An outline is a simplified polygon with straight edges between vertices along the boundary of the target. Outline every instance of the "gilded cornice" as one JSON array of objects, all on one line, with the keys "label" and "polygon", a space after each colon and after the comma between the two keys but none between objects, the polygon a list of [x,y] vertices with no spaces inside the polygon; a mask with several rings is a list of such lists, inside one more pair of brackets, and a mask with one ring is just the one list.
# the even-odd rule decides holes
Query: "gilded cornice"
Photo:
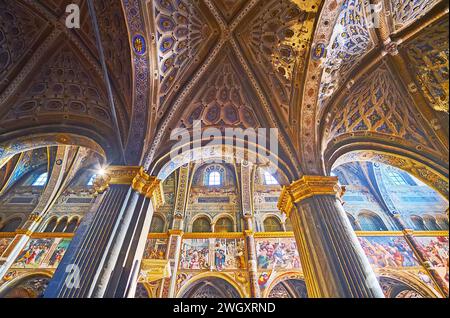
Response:
[{"label": "gilded cornice", "polygon": [[292,209],[294,204],[316,195],[337,195],[342,192],[338,185],[338,177],[320,176],[303,176],[302,178],[294,182],[289,186],[284,186],[281,193],[278,204],[278,209],[289,216],[289,214]]},{"label": "gilded cornice", "polygon": [[97,176],[93,182],[95,191],[101,193],[108,189],[110,185],[129,185],[136,191],[148,198],[151,198],[154,192],[160,184],[160,182],[156,177],[148,175],[145,171],[143,167],[135,166],[109,166],[105,173]]}]

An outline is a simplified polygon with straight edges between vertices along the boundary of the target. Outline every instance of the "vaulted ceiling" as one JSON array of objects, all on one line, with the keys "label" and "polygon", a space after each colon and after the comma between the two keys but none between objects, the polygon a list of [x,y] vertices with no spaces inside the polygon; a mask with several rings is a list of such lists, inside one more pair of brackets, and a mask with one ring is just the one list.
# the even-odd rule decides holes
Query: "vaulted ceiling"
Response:
[{"label": "vaulted ceiling", "polygon": [[[95,17],[93,21],[87,0],[74,1],[81,7],[81,29],[67,29],[64,24],[67,0],[40,1],[22,0],[12,1],[0,0],[0,143],[34,134],[50,133],[65,134],[61,139],[68,143],[72,133],[88,137],[103,148],[110,158],[122,152],[128,164],[143,163],[147,168],[168,149],[170,132],[177,127],[191,128],[195,119],[209,127],[280,128],[280,154],[293,170],[293,175],[323,173],[323,160],[332,160],[342,143],[390,143],[414,151],[425,152],[429,158],[448,162],[448,25],[448,3],[444,0],[378,0],[370,3],[382,6],[380,26],[373,29],[369,6],[362,0],[136,0],[118,1],[94,0]],[[106,76],[102,64],[103,57],[106,64]],[[100,36],[100,44],[96,38],[96,30]]]}]

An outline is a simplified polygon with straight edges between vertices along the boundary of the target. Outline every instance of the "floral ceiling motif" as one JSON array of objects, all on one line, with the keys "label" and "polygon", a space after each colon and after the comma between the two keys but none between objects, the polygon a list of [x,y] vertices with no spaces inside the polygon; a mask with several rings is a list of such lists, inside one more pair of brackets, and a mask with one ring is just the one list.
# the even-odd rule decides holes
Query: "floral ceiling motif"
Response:
[{"label": "floral ceiling motif", "polygon": [[402,95],[395,83],[395,81],[388,69],[384,66],[380,66],[376,71],[353,87],[349,95],[334,112],[335,116],[331,122],[329,134],[326,137],[327,143],[340,135],[363,131],[379,133],[385,135],[398,137],[415,146],[421,145],[430,149],[434,149],[434,145],[430,141],[427,132],[416,117],[416,111],[412,109],[411,103],[408,103],[408,98]]},{"label": "floral ceiling motif", "polygon": [[26,127],[36,124],[36,119],[41,123],[50,123],[55,120],[69,122],[83,118],[86,124],[97,123],[96,130],[108,130],[112,127],[111,116],[105,92],[101,90],[102,85],[97,78],[93,76],[88,68],[72,50],[69,46],[65,45],[43,64],[31,83],[20,92],[18,97],[9,111],[3,118],[3,126],[16,125],[20,118],[20,123]]},{"label": "floral ceiling motif", "polygon": [[41,18],[16,1],[12,1],[0,0],[0,79],[0,93],[7,86],[7,79],[13,77],[14,70],[28,52],[34,49],[38,39],[45,29],[45,21]]},{"label": "floral ceiling motif", "polygon": [[415,74],[416,80],[422,92],[432,107],[438,111],[443,111],[448,113],[449,109],[449,45],[448,41],[449,35],[449,28],[448,19],[445,19],[437,24],[429,28],[422,34],[406,47],[405,52],[410,63],[408,63],[411,70],[411,74]]},{"label": "floral ceiling motif", "polygon": [[390,10],[392,12],[393,26],[396,31],[401,29],[407,26],[419,18],[424,15],[438,3],[441,1],[439,0],[390,0],[389,2],[391,7]]},{"label": "floral ceiling motif", "polygon": [[228,23],[231,22],[244,6],[247,4],[248,0],[215,0],[214,2],[220,11],[223,17]]},{"label": "floral ceiling motif", "polygon": [[176,92],[181,85],[190,68],[200,61],[202,52],[209,47],[211,39],[214,37],[213,28],[209,25],[204,13],[205,10],[200,10],[198,2],[182,0],[178,1],[172,0],[155,0],[154,3],[153,13],[156,26],[156,38],[158,50],[159,78],[160,83],[159,94],[159,99],[160,107],[164,107],[164,103],[170,95],[172,90]]},{"label": "floral ceiling motif", "polygon": [[256,9],[261,13],[253,17],[252,21],[245,26],[243,31],[238,34],[239,42],[253,62],[252,64],[266,90],[271,92],[272,103],[281,110],[281,114],[288,123],[293,95],[299,88],[295,86],[295,82],[304,69],[306,54],[308,50],[315,18],[315,13],[319,6],[313,1],[311,7],[300,6],[290,1],[277,1],[275,2],[264,2]]},{"label": "floral ceiling motif", "polygon": [[326,56],[324,60],[322,78],[319,94],[319,107],[324,105],[331,95],[339,88],[342,83],[342,79],[346,78],[350,72],[361,59],[366,54],[375,46],[371,38],[366,18],[365,7],[363,0],[347,0],[343,3],[327,49]]},{"label": "floral ceiling motif", "polygon": [[235,68],[234,64],[226,54],[217,64],[216,69],[208,77],[207,81],[201,85],[198,92],[190,104],[192,105],[186,113],[180,123],[180,127],[192,127],[194,120],[201,120],[203,125],[220,127],[229,126],[240,126],[243,128],[251,127],[256,128],[260,126],[253,110],[257,107],[252,97],[248,95],[248,90],[244,87],[245,79],[243,79]]}]

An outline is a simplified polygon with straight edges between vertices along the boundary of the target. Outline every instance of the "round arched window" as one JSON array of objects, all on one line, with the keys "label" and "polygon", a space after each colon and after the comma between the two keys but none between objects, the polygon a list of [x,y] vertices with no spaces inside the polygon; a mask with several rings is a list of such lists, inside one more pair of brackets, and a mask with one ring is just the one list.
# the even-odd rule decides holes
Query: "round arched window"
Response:
[{"label": "round arched window", "polygon": [[13,218],[13,219],[6,221],[6,222],[3,226],[0,231],[3,232],[14,232],[19,228],[22,223],[22,219],[20,218]]},{"label": "round arched window", "polygon": [[208,219],[204,217],[202,217],[195,220],[192,227],[192,232],[198,232],[196,233],[207,232],[211,232],[211,225]]},{"label": "round arched window", "polygon": [[67,221],[68,221],[67,217],[63,217],[58,223],[54,231],[54,232],[59,233],[65,232],[64,231],[67,225]]},{"label": "round arched window", "polygon": [[71,219],[66,228],[64,232],[69,233],[74,233],[76,230],[78,226],[79,220],[77,217],[75,217]]},{"label": "round arched window", "polygon": [[57,224],[57,219],[58,218],[54,217],[50,219],[47,224],[44,230],[44,232],[53,232],[53,231],[55,228]]},{"label": "round arched window", "polygon": [[216,223],[214,227],[214,231],[217,232],[233,232],[234,228],[233,227],[233,222],[230,218],[226,217],[222,217],[224,218],[220,218]]},{"label": "round arched window", "polygon": [[363,213],[358,216],[358,220],[361,228],[364,231],[387,231],[387,228],[384,223],[380,217],[374,214],[370,213]]},{"label": "round arched window", "polygon": [[424,219],[425,226],[427,230],[433,231],[437,231],[441,229],[437,223],[435,218],[431,216],[424,216],[423,221]]},{"label": "round arched window", "polygon": [[424,222],[422,218],[418,216],[412,216],[411,219],[411,221],[413,225],[413,229],[419,231],[426,231],[427,229]]},{"label": "round arched window", "polygon": [[162,217],[157,215],[154,215],[151,223],[150,232],[155,233],[164,233],[165,223]]},{"label": "round arched window", "polygon": [[265,219],[263,223],[264,225],[264,230],[267,232],[282,232],[283,230],[281,223],[276,217],[269,217]]}]

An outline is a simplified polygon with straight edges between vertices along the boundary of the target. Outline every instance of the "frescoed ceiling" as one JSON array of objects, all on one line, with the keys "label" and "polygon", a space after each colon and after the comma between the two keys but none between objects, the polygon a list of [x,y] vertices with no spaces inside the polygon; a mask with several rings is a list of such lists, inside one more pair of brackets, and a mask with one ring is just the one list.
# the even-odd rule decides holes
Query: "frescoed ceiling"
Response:
[{"label": "frescoed ceiling", "polygon": [[405,47],[404,52],[407,58],[411,73],[415,75],[416,82],[432,108],[438,111],[449,113],[449,46],[448,42],[449,34],[449,19],[441,21],[432,27],[428,28],[421,34]]},{"label": "frescoed ceiling", "polygon": [[[81,29],[68,29],[65,25],[66,6],[74,1],[67,0],[41,1],[20,0],[16,1],[1,0],[0,5],[0,139],[4,141],[30,135],[32,133],[73,133],[93,139],[111,154],[117,152],[118,145],[114,133],[117,129],[112,122],[111,107],[98,53],[90,15],[85,0],[75,1],[80,7]],[[101,39],[112,88],[112,94],[123,141],[127,138],[132,110],[132,100],[133,96],[131,59],[127,30],[120,1],[95,1]]]},{"label": "frescoed ceiling", "polygon": [[[122,152],[128,161],[150,167],[167,148],[171,131],[178,127],[192,128],[193,120],[201,120],[204,127],[279,128],[280,157],[299,175],[323,173],[325,150],[349,136],[348,143],[356,136],[366,141],[375,135],[412,151],[426,151],[429,158],[448,159],[448,125],[444,120],[448,113],[448,2],[444,0],[381,0],[368,2],[361,0],[213,0],[95,1],[96,19],[92,19],[87,0],[80,0],[81,29],[67,29],[64,24],[66,0],[40,1],[22,0],[12,1],[0,0],[0,142],[41,132],[70,133],[76,132],[97,142],[109,156]],[[103,68],[98,45],[102,48],[107,74]],[[373,19],[374,9],[379,15],[379,22]]]}]

